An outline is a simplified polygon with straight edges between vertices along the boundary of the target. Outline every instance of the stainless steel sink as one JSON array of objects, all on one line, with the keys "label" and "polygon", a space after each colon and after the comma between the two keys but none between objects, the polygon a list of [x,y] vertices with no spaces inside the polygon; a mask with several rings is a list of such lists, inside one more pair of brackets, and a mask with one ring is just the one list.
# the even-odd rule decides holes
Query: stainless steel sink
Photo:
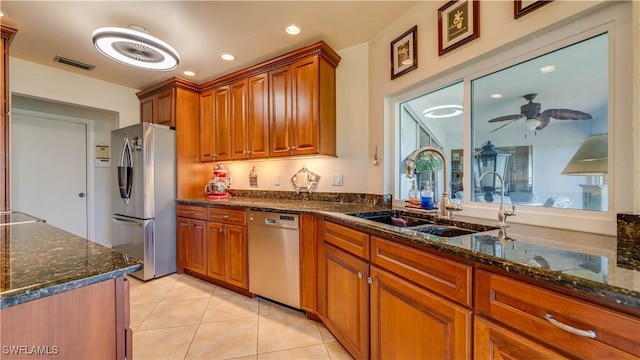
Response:
[{"label": "stainless steel sink", "polygon": [[434,235],[441,237],[453,237],[498,229],[497,227],[463,222],[452,220],[443,220],[431,215],[399,210],[385,210],[385,211],[365,213],[353,213],[348,215],[384,224],[393,225],[422,233]]}]

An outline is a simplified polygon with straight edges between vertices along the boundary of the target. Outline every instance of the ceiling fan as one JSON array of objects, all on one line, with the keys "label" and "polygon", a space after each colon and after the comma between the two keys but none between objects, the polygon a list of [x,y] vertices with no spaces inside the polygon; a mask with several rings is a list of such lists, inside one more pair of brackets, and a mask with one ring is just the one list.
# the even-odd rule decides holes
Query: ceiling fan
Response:
[{"label": "ceiling fan", "polygon": [[535,130],[540,130],[546,127],[549,123],[551,118],[562,120],[585,120],[592,119],[591,115],[580,111],[568,109],[550,109],[540,112],[541,107],[540,103],[534,103],[532,100],[537,96],[536,92],[522,96],[529,101],[527,104],[521,106],[520,114],[501,116],[487,121],[490,123],[508,121],[507,123],[489,132],[491,133],[496,131],[523,117],[529,120],[538,120],[533,123],[536,125]]}]

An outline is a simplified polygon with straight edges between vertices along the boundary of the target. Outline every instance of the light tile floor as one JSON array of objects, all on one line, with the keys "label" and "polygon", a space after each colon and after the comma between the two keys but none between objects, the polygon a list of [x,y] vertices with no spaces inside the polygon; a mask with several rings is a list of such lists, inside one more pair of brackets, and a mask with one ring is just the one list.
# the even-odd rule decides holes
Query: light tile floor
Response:
[{"label": "light tile floor", "polygon": [[130,277],[130,326],[134,332],[133,341],[133,358],[137,360],[147,359],[351,359],[351,357],[322,324],[308,319],[302,313],[259,297],[252,299],[190,276],[175,274],[146,282]]}]

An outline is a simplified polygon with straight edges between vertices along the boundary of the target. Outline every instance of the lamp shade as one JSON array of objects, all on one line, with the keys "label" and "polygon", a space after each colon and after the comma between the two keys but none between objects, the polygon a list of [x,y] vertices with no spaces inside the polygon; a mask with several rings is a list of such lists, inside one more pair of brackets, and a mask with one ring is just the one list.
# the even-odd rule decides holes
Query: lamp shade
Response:
[{"label": "lamp shade", "polygon": [[562,172],[563,175],[600,175],[608,173],[608,134],[600,134],[591,136],[585,139]]}]

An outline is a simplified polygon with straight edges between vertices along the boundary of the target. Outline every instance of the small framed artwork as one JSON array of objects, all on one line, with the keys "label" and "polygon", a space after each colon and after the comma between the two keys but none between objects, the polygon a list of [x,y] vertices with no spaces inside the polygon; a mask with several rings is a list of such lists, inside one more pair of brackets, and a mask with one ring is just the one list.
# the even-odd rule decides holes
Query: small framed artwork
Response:
[{"label": "small framed artwork", "polygon": [[438,43],[440,56],[454,49],[479,37],[479,0],[454,0],[447,3],[438,10],[438,30],[439,36]]},{"label": "small framed artwork", "polygon": [[536,9],[549,3],[554,0],[514,0],[514,19],[516,19],[531,12]]},{"label": "small framed artwork", "polygon": [[400,36],[391,42],[391,78],[392,80],[411,71],[416,69],[418,65],[417,36],[417,24]]}]

